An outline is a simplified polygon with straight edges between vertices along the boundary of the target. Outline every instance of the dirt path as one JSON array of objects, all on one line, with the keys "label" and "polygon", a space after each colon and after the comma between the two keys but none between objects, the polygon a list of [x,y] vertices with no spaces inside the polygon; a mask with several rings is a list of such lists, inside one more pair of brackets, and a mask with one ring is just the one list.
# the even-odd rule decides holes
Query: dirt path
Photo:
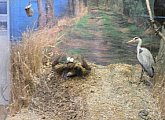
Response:
[{"label": "dirt path", "polygon": [[[128,46],[120,41],[122,41],[122,39],[116,40],[110,37],[108,37],[103,33],[106,26],[103,22],[104,18],[98,12],[100,11],[96,10],[92,10],[91,13],[83,18],[82,18],[81,22],[77,24],[70,29],[69,28],[67,36],[63,39],[63,40],[59,46],[59,48],[65,52],[69,53],[70,54],[80,54],[84,56],[88,61],[98,64],[107,65],[111,63],[116,63],[126,61],[130,61],[128,58],[130,51],[123,48]],[[119,33],[117,36],[120,36],[120,30],[119,31],[115,30]],[[110,35],[113,34],[115,33],[110,33]],[[135,58],[134,60],[131,61],[135,61]],[[130,57],[131,59],[133,58],[131,57]]]}]

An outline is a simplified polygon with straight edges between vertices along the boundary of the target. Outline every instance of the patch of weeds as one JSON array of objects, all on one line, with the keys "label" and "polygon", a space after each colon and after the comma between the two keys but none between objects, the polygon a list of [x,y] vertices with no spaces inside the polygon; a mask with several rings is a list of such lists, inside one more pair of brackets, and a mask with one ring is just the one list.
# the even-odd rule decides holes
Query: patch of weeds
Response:
[{"label": "patch of weeds", "polygon": [[100,15],[102,16],[103,20],[102,19],[103,25],[103,34],[108,37],[111,37],[113,39],[120,39],[121,37],[122,35],[123,37],[123,33],[122,33],[118,31],[117,30],[117,26],[112,23],[111,20],[111,16],[110,16],[106,14],[103,13],[105,12],[101,12]]},{"label": "patch of weeds", "polygon": [[133,25],[129,25],[126,27],[130,30],[130,34],[136,34],[134,35],[138,36],[142,35],[142,32],[145,32],[143,30],[139,28],[135,25],[131,24]]},{"label": "patch of weeds", "polygon": [[88,24],[89,16],[90,15],[87,15],[83,17],[79,20],[81,21],[78,21],[70,32],[70,34],[74,34],[76,36],[81,39],[85,39],[86,41],[86,39],[91,40],[89,39],[93,38],[94,34],[93,36],[93,33],[90,32],[90,29],[94,29],[94,26],[92,26]]},{"label": "patch of weeds", "polygon": [[78,22],[75,26],[75,28],[81,28],[79,29],[86,27],[87,25],[87,24],[89,17],[88,15],[85,16],[80,19],[80,21],[78,21]]},{"label": "patch of weeds", "polygon": [[[116,14],[109,15],[102,11],[101,10],[100,15],[103,19],[102,18],[103,26],[103,32],[104,36],[105,36],[114,40],[120,41],[127,40],[130,38],[137,36],[141,36],[143,34],[144,30],[138,27],[135,24],[131,24],[127,22],[126,17],[125,19],[122,15]],[[118,30],[123,28],[127,28],[129,32],[130,33],[122,33],[122,32]]]}]

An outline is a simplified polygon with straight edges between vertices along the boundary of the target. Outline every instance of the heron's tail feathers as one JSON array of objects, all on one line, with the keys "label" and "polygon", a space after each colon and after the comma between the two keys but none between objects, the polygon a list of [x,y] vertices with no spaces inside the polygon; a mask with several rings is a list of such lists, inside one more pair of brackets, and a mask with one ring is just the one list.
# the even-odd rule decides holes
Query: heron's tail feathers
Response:
[{"label": "heron's tail feathers", "polygon": [[153,67],[151,67],[147,72],[149,76],[149,77],[153,78],[155,72]]}]

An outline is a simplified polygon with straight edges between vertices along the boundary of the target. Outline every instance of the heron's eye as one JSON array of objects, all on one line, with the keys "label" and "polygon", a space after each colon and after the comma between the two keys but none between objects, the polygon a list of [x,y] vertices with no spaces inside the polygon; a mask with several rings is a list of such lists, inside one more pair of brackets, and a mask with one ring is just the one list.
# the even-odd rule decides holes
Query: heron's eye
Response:
[{"label": "heron's eye", "polygon": [[133,38],[136,40],[139,38],[137,37]]}]

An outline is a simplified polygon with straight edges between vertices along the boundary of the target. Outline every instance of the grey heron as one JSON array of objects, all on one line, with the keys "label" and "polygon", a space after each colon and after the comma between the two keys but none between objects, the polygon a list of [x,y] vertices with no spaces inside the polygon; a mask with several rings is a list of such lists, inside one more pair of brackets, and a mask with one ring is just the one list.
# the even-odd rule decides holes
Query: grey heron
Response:
[{"label": "grey heron", "polygon": [[149,77],[153,77],[154,75],[154,66],[153,68],[154,61],[153,57],[151,53],[148,49],[141,47],[142,43],[142,39],[138,37],[134,37],[133,39],[127,42],[128,43],[138,43],[137,48],[137,58],[142,67],[142,70],[140,80],[142,80],[142,78],[144,71],[147,73]]}]

